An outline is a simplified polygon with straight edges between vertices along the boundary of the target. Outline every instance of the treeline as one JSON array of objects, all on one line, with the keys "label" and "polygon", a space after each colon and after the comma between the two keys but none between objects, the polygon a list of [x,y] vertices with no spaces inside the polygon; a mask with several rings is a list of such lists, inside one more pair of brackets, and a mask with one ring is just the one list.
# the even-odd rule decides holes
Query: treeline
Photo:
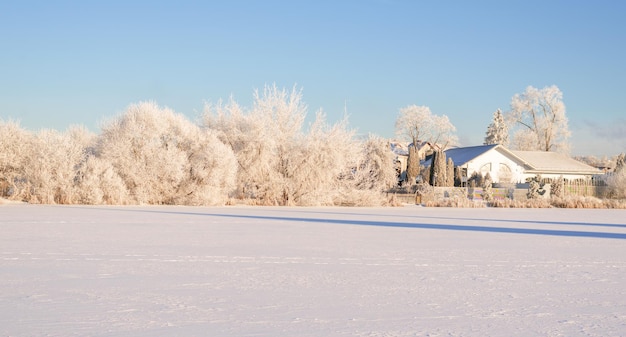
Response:
[{"label": "treeline", "polygon": [[233,100],[206,106],[201,121],[195,123],[180,114],[151,102],[132,104],[124,113],[102,125],[100,134],[94,134],[83,127],[70,127],[67,131],[45,130],[31,132],[21,128],[18,122],[0,120],[0,197],[34,203],[79,204],[137,204],[220,205],[236,202],[263,205],[378,205],[386,203],[383,191],[396,184],[394,160],[386,140],[376,137],[360,140],[344,120],[332,125],[327,123],[323,113],[318,112],[310,125],[304,125],[308,107],[303,104],[300,90],[285,91],[274,86],[255,93],[252,107],[244,108]]}]

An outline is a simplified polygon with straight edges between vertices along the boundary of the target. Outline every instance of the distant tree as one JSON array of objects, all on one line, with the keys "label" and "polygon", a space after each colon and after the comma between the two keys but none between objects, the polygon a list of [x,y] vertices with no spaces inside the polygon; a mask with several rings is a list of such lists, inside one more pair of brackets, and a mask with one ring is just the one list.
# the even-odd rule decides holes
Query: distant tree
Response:
[{"label": "distant tree", "polygon": [[447,179],[446,178],[447,169],[446,166],[446,156],[444,151],[440,150],[436,150],[432,156],[432,161],[429,181],[430,185],[440,187],[446,186]]},{"label": "distant tree", "polygon": [[416,159],[418,153],[417,148],[421,142],[428,142],[439,145],[443,149],[458,142],[455,134],[456,129],[445,115],[441,116],[433,115],[428,106],[420,106],[412,105],[401,109],[395,123],[396,134],[409,140],[413,145],[414,151],[409,146],[409,157],[407,167],[407,178],[411,184],[415,184],[415,179],[419,173],[419,157]]},{"label": "distant tree", "polygon": [[488,126],[485,139],[484,141],[484,145],[501,144],[499,145],[507,146],[509,141],[509,131],[503,115],[501,110],[497,109],[494,113],[492,123]]},{"label": "distant tree", "polygon": [[553,86],[537,89],[531,86],[527,87],[526,91],[522,94],[515,94],[512,99],[511,104],[511,110],[506,117],[514,124],[513,147],[519,150],[552,151],[564,153],[569,153],[569,145],[568,140],[570,133],[568,126],[568,120],[566,116],[565,106],[562,100],[563,95],[557,86]]}]

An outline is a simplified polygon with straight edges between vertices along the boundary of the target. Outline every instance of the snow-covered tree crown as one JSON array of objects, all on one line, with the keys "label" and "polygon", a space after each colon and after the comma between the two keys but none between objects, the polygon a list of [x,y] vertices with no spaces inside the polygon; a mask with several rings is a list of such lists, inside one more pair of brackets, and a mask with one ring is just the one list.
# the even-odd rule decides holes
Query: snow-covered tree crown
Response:
[{"label": "snow-covered tree crown", "polygon": [[411,105],[400,109],[395,125],[396,134],[401,137],[408,138],[414,145],[421,141],[426,141],[435,144],[439,144],[444,148],[451,145],[455,145],[458,141],[455,134],[456,129],[449,119],[446,115],[439,116],[432,114],[429,107],[425,106]]},{"label": "snow-covered tree crown", "polygon": [[509,139],[508,133],[509,131],[508,126],[507,126],[503,115],[501,109],[497,109],[494,113],[492,123],[488,126],[485,139],[484,141],[484,145],[499,144],[506,146],[508,145]]},{"label": "snow-covered tree crown", "polygon": [[538,89],[531,86],[527,87],[524,93],[514,95],[511,102],[511,110],[507,116],[512,125],[513,137],[513,148],[521,150],[554,151],[564,153],[570,152],[568,140],[570,136],[562,93],[557,86],[553,85],[542,89]]}]

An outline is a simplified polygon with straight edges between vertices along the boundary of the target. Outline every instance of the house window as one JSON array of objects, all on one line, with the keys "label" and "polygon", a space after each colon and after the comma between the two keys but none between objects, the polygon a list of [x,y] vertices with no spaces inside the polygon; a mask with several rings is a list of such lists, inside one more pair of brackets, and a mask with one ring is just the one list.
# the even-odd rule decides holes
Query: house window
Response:
[{"label": "house window", "polygon": [[483,165],[480,169],[481,174],[484,176],[488,173],[491,172],[491,163],[486,163],[488,164]]},{"label": "house window", "polygon": [[511,183],[512,179],[512,171],[508,165],[501,163],[499,165],[498,175],[498,179],[499,183]]}]

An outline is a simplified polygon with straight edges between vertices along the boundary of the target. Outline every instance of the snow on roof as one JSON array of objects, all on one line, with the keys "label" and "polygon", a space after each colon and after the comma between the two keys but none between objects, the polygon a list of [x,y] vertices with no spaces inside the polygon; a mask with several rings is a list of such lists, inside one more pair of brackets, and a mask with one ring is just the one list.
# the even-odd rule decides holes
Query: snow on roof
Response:
[{"label": "snow on roof", "polygon": [[591,166],[573,159],[566,155],[554,152],[534,151],[509,151],[526,162],[532,167],[532,171],[551,172],[569,172],[595,174],[601,173],[600,170]]},{"label": "snow on roof", "polygon": [[408,150],[406,146],[399,142],[390,142],[390,146],[393,153],[396,155],[408,156]]},{"label": "snow on roof", "polygon": [[[455,166],[461,166],[489,151],[496,148],[504,155],[526,166],[526,171],[530,173],[565,173],[588,174],[598,174],[602,172],[599,169],[573,159],[566,155],[554,152],[534,151],[515,151],[509,150],[502,146],[497,144],[487,145],[454,148],[446,150],[445,153],[447,158],[452,158]],[[427,166],[431,164],[432,157],[427,157],[421,164]]]},{"label": "snow on roof", "polygon": [[452,158],[455,166],[461,166],[469,161],[498,146],[498,144],[491,145],[486,145],[466,147],[462,147],[452,148],[445,151],[446,157],[448,158]]}]

